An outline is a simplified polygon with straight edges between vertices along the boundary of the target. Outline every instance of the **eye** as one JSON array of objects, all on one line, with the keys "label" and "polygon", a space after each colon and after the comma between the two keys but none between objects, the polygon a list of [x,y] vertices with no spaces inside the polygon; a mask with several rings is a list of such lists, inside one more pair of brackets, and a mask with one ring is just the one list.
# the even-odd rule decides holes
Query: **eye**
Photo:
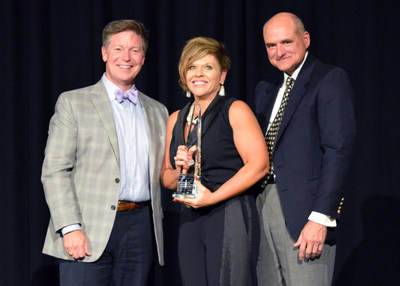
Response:
[{"label": "eye", "polygon": [[206,68],[204,69],[208,70],[212,70],[214,68],[212,66],[208,65],[204,67]]},{"label": "eye", "polygon": [[275,45],[273,44],[267,44],[265,45],[267,49],[271,49],[275,47]]},{"label": "eye", "polygon": [[195,66],[191,65],[193,66],[189,66],[188,70],[194,70],[195,68]]}]

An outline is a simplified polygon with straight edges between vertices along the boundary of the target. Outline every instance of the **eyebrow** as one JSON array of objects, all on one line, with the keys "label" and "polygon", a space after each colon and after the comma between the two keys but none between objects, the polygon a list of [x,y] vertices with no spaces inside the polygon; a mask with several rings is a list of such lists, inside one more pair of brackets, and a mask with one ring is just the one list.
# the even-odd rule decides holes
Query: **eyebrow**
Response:
[{"label": "eyebrow", "polygon": [[265,42],[265,45],[268,46],[272,46],[277,44],[278,43],[290,43],[294,41],[293,39],[285,38],[287,39],[283,39],[277,42]]}]

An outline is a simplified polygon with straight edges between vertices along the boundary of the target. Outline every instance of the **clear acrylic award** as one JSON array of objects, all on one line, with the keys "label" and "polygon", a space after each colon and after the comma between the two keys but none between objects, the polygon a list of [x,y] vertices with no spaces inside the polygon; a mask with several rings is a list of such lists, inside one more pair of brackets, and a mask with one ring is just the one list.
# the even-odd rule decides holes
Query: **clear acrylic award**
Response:
[{"label": "clear acrylic award", "polygon": [[[196,133],[197,139],[196,150],[194,153],[194,165],[193,172],[187,173],[180,172],[179,176],[177,189],[173,196],[173,197],[184,198],[193,198],[197,197],[198,191],[197,187],[194,183],[195,177],[200,181],[201,173],[201,131],[202,127],[201,108],[199,104],[197,104],[199,110],[199,114],[197,120],[197,128]],[[189,130],[190,132],[193,122],[194,104],[189,113],[190,122],[189,123]],[[188,146],[189,150],[191,146]]]}]

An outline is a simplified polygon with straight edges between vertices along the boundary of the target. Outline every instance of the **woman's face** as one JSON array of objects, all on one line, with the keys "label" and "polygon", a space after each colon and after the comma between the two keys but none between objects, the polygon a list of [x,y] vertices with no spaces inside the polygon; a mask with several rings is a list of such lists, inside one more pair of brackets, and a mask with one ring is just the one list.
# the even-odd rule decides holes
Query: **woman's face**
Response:
[{"label": "woman's face", "polygon": [[202,99],[206,99],[209,97],[214,97],[220,88],[220,84],[225,82],[226,75],[227,71],[221,71],[220,65],[215,56],[209,54],[197,60],[190,65],[187,71],[186,76],[186,83],[188,87],[191,92],[196,97],[201,97]]}]

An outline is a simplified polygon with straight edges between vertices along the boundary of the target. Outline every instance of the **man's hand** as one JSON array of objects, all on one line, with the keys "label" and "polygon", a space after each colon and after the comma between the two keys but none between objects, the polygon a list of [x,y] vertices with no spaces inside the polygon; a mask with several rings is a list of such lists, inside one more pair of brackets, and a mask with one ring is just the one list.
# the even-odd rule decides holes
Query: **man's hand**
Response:
[{"label": "man's hand", "polygon": [[67,254],[76,260],[83,260],[86,255],[89,256],[91,255],[88,248],[88,242],[86,237],[82,230],[77,230],[66,234],[63,236],[64,248]]},{"label": "man's hand", "polygon": [[308,221],[308,222],[303,229],[297,241],[294,245],[294,247],[299,247],[299,260],[308,259],[313,259],[320,256],[322,252],[327,233],[327,227],[312,221]]}]

